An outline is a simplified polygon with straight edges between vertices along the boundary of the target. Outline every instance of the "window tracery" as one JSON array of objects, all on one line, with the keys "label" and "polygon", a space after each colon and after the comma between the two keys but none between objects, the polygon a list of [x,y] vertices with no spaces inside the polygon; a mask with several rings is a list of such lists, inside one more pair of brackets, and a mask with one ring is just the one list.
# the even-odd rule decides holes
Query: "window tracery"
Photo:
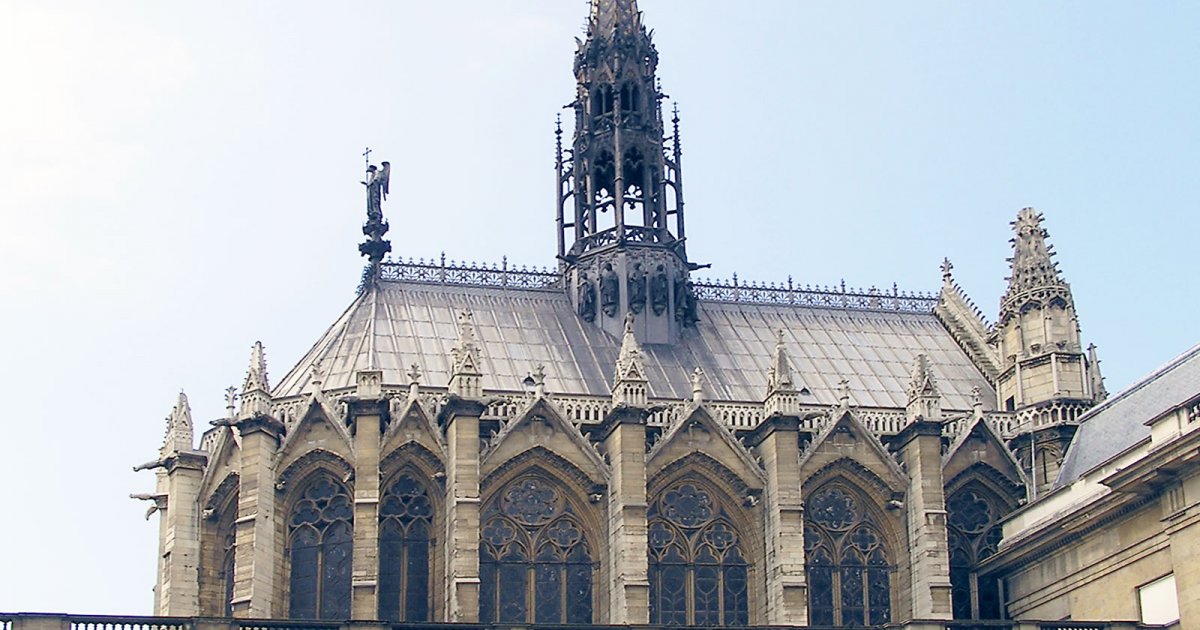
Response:
[{"label": "window tracery", "polygon": [[433,539],[433,506],[426,487],[410,474],[403,474],[387,488],[379,509],[379,619],[392,622],[418,622],[430,620],[430,558]]},{"label": "window tracery", "polygon": [[348,619],[350,615],[352,544],[352,500],[346,488],[325,474],[319,474],[304,490],[293,506],[288,520],[290,573],[289,606],[290,617],[296,619]]},{"label": "window tracery", "polygon": [[977,487],[967,487],[952,494],[947,502],[947,527],[950,556],[950,571],[953,615],[955,619],[1000,619],[1000,606],[998,585],[995,580],[984,580],[980,578],[976,569],[978,563],[996,553],[1002,534],[999,522],[1001,515],[1000,504],[988,493]]},{"label": "window tracery", "polygon": [[893,570],[881,523],[865,506],[860,493],[840,483],[830,483],[821,488],[805,502],[805,535],[806,571],[808,576],[810,623],[817,625],[861,626],[883,624],[891,621],[891,577]]},{"label": "window tracery", "polygon": [[508,484],[485,507],[481,515],[480,565],[481,569],[480,620],[485,623],[592,623],[592,582],[595,564],[582,525],[560,489],[538,476],[525,476]]},{"label": "window tracery", "polygon": [[649,574],[651,587],[650,606],[651,623],[667,625],[742,626],[749,624],[748,587],[749,563],[743,551],[741,538],[722,505],[712,494],[695,483],[686,482],[667,489],[652,504],[648,513]]}]

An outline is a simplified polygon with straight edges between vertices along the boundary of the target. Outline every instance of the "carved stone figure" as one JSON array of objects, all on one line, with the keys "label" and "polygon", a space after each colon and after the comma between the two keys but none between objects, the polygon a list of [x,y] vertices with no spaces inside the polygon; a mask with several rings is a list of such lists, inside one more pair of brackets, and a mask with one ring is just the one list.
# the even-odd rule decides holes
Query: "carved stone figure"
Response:
[{"label": "carved stone figure", "polygon": [[627,281],[627,287],[630,311],[635,314],[639,314],[645,309],[646,291],[646,275],[640,263],[634,263],[632,271],[629,274]]},{"label": "carved stone figure", "polygon": [[675,281],[675,317],[683,326],[691,325],[698,321],[698,315],[696,312],[696,302],[694,294],[694,288],[692,282],[685,277],[681,277]]},{"label": "carved stone figure", "polygon": [[616,315],[619,307],[619,281],[617,276],[610,263],[605,263],[601,273],[600,286],[600,297],[602,310],[606,316],[612,317]]},{"label": "carved stone figure", "polygon": [[665,311],[669,303],[669,284],[667,274],[662,263],[657,267],[650,281],[650,295],[651,305],[653,312],[656,316],[662,315]]},{"label": "carved stone figure", "polygon": [[578,313],[586,322],[594,322],[596,314],[596,297],[595,288],[586,272],[580,274],[578,290]]}]

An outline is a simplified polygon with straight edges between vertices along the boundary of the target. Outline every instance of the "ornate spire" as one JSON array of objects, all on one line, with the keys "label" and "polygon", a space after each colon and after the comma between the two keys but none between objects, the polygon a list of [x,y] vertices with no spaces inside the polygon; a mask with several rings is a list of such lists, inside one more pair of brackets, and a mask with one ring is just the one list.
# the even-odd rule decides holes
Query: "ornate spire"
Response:
[{"label": "ornate spire", "polygon": [[917,355],[914,360],[912,376],[908,389],[908,397],[907,414],[910,422],[920,419],[927,421],[941,421],[940,395],[928,357],[923,353]]},{"label": "ornate spire", "polygon": [[634,315],[630,313],[626,315],[625,328],[617,361],[612,392],[613,405],[645,406],[647,402],[647,382],[641,347],[634,333]]},{"label": "ornate spire", "polygon": [[1043,215],[1029,207],[1020,210],[1016,220],[1012,224],[1016,233],[1013,239],[1013,256],[1009,260],[1011,267],[1008,289],[1002,301],[1001,320],[1032,293],[1052,292],[1065,295],[1069,301],[1069,287],[1060,274],[1057,263],[1053,261],[1053,247],[1047,244],[1048,232],[1042,227]]},{"label": "ornate spire", "polygon": [[249,365],[241,396],[241,407],[239,413],[239,419],[245,419],[268,414],[270,410],[271,395],[268,381],[264,347],[260,341],[256,341],[251,350]]},{"label": "ornate spire", "polygon": [[476,338],[472,312],[464,310],[459,315],[459,339],[451,350],[453,361],[453,368],[449,384],[450,392],[464,398],[478,398],[482,396],[481,380],[480,351]]},{"label": "ornate spire", "polygon": [[182,390],[178,397],[177,403],[167,419],[167,428],[161,454],[164,458],[173,453],[192,450],[194,434],[190,408],[186,394]]},{"label": "ornate spire", "polygon": [[1093,400],[1098,403],[1103,401],[1107,398],[1108,393],[1104,386],[1104,382],[1100,368],[1100,361],[1097,354],[1097,348],[1095,344],[1089,344],[1088,349],[1088,360],[1089,370],[1088,375],[1090,386],[1090,390]]}]

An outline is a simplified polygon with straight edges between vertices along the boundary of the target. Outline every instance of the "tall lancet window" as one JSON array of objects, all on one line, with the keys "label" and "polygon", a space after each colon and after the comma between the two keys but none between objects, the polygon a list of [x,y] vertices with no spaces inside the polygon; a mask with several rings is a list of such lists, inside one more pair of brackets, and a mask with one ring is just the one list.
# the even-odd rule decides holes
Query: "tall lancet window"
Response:
[{"label": "tall lancet window", "polygon": [[667,488],[651,505],[648,514],[648,532],[651,624],[669,625],[724,626],[743,626],[749,624],[748,587],[749,563],[746,558],[742,539],[722,504],[707,490],[691,481]]},{"label": "tall lancet window", "polygon": [[891,576],[893,569],[880,522],[872,510],[867,509],[862,496],[848,486],[835,482],[819,488],[805,503],[805,548],[809,595],[809,622],[813,625],[853,627],[891,622]]},{"label": "tall lancet window", "polygon": [[426,487],[410,474],[404,474],[388,487],[379,510],[379,619],[391,622],[424,622],[430,619],[430,559],[433,507]]},{"label": "tall lancet window", "polygon": [[481,567],[480,618],[481,623],[592,623],[592,583],[595,566],[592,553],[579,518],[561,490],[554,484],[538,476],[524,476],[506,485],[485,505],[481,515],[480,563]]},{"label": "tall lancet window", "polygon": [[352,527],[352,502],[350,494],[345,487],[326,474],[319,474],[307,484],[291,511],[288,522],[288,556],[290,563],[289,615],[294,619],[317,619],[344,620],[350,618],[351,601]]},{"label": "tall lancet window", "polygon": [[998,582],[980,578],[976,569],[978,563],[995,553],[1002,535],[999,519],[1001,514],[997,507],[998,503],[986,492],[977,487],[969,486],[952,494],[947,502],[948,520],[948,537],[950,556],[950,574],[952,590],[952,606],[955,619],[1000,619],[1000,606]]},{"label": "tall lancet window", "polygon": [[222,590],[223,600],[220,609],[223,616],[232,617],[232,603],[234,591],[236,540],[235,522],[237,517],[238,502],[236,492],[228,503],[220,518],[219,525],[216,533],[221,545],[219,582]]}]

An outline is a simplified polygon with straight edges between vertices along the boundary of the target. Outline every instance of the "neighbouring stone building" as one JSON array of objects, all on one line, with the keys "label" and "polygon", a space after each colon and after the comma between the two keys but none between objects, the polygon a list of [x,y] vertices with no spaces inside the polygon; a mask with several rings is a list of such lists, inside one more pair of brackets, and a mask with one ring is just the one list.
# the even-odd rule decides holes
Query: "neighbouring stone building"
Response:
[{"label": "neighbouring stone building", "polygon": [[633,0],[593,0],[586,39],[576,52],[573,138],[558,132],[557,269],[546,270],[389,260],[383,206],[390,177],[387,162],[367,173],[366,268],[358,296],[299,362],[272,385],[262,344],[254,344],[242,391],[228,393],[228,413],[196,441],[187,399],[181,394],[158,459],[143,466],[155,470],[160,543],[156,612],[163,616],[522,624],[526,623],[964,627],[951,620],[1023,619],[1169,622],[1171,603],[1184,627],[1200,625],[1200,481],[1197,403],[1200,398],[1200,350],[1194,349],[1136,386],[1107,400],[1094,347],[1083,345],[1070,288],[1052,259],[1041,214],[1027,207],[1016,214],[1011,280],[991,325],[954,282],[948,260],[938,295],[701,281],[686,249],[679,117],[664,121],[656,71],[658,55]]}]

